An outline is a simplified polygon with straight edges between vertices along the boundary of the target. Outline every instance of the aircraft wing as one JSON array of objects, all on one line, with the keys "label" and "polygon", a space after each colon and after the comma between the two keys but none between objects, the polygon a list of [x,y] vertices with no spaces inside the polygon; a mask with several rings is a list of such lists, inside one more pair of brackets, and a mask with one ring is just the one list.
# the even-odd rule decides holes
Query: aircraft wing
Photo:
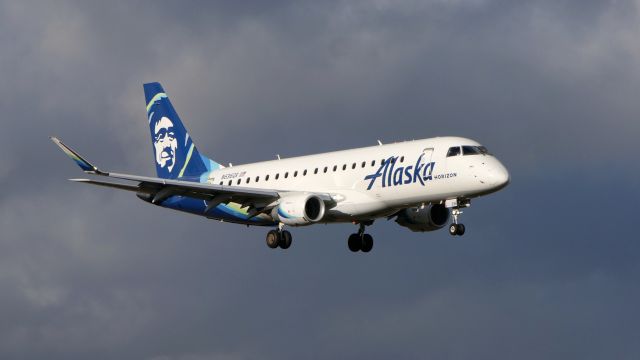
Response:
[{"label": "aircraft wing", "polygon": [[[249,207],[257,215],[273,207],[273,203],[280,198],[281,193],[287,192],[270,189],[264,189],[236,186],[228,186],[180,180],[158,178],[107,172],[100,170],[58,139],[51,136],[52,141],[61,148],[63,152],[78,164],[85,173],[127,181],[128,183],[90,179],[69,179],[72,181],[135,192],[156,204],[172,196],[177,195],[201,199],[207,201],[207,211],[222,203],[234,202]],[[316,194],[329,203],[333,200],[329,194]]]}]

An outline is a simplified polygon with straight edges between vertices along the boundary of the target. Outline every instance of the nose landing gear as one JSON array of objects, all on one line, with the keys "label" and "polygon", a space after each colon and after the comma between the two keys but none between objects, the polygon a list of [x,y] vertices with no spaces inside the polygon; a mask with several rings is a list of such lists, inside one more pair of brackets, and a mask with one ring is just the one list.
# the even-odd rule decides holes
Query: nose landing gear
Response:
[{"label": "nose landing gear", "polygon": [[454,223],[451,224],[449,228],[449,232],[452,236],[459,235],[457,236],[462,236],[465,232],[465,227],[462,223],[458,223],[458,216],[463,212],[458,209],[459,208],[455,208],[452,210],[452,214]]},{"label": "nose landing gear", "polygon": [[466,229],[463,224],[458,222],[458,218],[462,213],[461,208],[470,207],[470,200],[464,200],[454,199],[452,200],[448,200],[445,202],[445,206],[452,209],[451,214],[453,218],[453,223],[449,227],[449,233],[453,236],[460,236],[464,235]]}]

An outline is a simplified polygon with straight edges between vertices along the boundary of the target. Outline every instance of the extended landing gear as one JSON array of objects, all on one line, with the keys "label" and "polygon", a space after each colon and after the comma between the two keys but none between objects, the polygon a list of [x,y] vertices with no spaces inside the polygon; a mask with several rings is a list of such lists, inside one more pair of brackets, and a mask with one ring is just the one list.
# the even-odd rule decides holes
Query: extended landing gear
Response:
[{"label": "extended landing gear", "polygon": [[348,239],[348,247],[350,251],[354,252],[361,251],[366,253],[372,250],[373,246],[373,239],[371,235],[364,233],[365,229],[365,224],[360,223],[360,227],[358,233],[351,234]]},{"label": "extended landing gear", "polygon": [[[459,207],[459,205],[457,206],[452,208],[451,213],[453,218],[453,222],[450,226],[449,228],[449,232],[452,236],[456,236],[456,235],[460,236],[464,235],[465,231],[465,227],[462,223],[458,223],[458,218],[462,212]],[[468,201],[467,203],[460,204],[465,207],[466,207],[470,206],[469,205]]]},{"label": "extended landing gear", "polygon": [[274,249],[278,247],[282,249],[287,249],[291,246],[292,242],[292,236],[290,232],[286,230],[282,230],[281,225],[278,230],[272,230],[268,232],[266,238],[266,242],[268,247]]},{"label": "extended landing gear", "polygon": [[451,224],[449,228],[449,233],[454,236],[456,235],[461,236],[465,233],[465,226],[462,224],[457,224],[453,223],[455,224]]}]

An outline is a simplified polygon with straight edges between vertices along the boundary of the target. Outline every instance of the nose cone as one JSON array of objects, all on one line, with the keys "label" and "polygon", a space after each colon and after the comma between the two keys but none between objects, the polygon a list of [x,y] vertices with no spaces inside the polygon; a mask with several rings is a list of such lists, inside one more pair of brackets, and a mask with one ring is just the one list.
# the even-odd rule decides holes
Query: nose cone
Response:
[{"label": "nose cone", "polygon": [[510,181],[510,176],[506,168],[497,160],[493,165],[490,171],[490,182],[495,188],[496,191],[507,186]]}]

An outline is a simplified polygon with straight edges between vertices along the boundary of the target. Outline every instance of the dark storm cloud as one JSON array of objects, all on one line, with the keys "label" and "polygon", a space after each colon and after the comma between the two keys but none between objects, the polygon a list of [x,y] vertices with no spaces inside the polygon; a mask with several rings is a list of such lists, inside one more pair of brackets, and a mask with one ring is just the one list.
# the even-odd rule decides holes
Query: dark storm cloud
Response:
[{"label": "dark storm cloud", "polygon": [[[78,2],[2,2],[0,6],[0,104],[3,114],[0,148],[0,224],[3,233],[0,242],[0,358],[143,358],[147,359],[362,358],[637,358],[639,246],[633,240],[633,221],[626,212],[639,200],[634,148],[640,129],[640,88],[639,5],[637,1],[388,1],[316,2],[118,2],[114,4]],[[344,242],[353,227],[341,225],[294,230],[295,244],[287,253],[268,251],[263,243],[264,230],[221,224],[148,206],[127,194],[69,183],[65,179],[82,175],[46,138],[57,134],[105,169],[149,175],[154,174],[141,83],[161,80],[202,151],[225,163],[263,160],[279,153],[288,156],[369,144],[451,134],[467,136],[485,143],[510,169],[513,181],[505,191],[478,201],[462,216],[470,232],[462,239],[451,239],[445,231],[415,235],[391,222],[378,221],[372,228],[377,247],[367,256],[352,256]]]}]

